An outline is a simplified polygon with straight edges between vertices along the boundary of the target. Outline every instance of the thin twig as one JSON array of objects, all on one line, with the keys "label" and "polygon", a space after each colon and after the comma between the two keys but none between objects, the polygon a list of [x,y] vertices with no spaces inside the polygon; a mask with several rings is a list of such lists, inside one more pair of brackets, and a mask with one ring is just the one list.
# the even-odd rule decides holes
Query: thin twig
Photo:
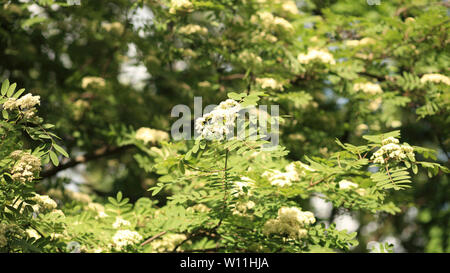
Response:
[{"label": "thin twig", "polygon": [[168,232],[166,231],[162,231],[164,232],[161,232],[148,239],[141,244],[141,246],[143,246],[162,236]]}]

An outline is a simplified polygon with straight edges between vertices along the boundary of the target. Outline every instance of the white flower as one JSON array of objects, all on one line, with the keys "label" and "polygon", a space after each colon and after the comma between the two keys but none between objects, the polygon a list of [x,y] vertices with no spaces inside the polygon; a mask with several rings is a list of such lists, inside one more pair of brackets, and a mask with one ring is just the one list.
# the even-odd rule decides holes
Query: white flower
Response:
[{"label": "white flower", "polygon": [[19,159],[15,164],[11,172],[13,180],[19,181],[23,183],[27,182],[31,182],[34,178],[35,174],[37,174],[41,169],[41,159],[27,152],[20,151],[16,151],[11,154],[11,158]]},{"label": "white flower", "polygon": [[286,31],[292,31],[293,27],[290,22],[283,18],[275,16],[271,13],[266,11],[259,11],[257,14],[252,16],[250,20],[252,24],[261,24],[266,30],[271,31],[281,30]]},{"label": "white flower", "polygon": [[272,78],[256,78],[255,82],[261,86],[261,88],[265,89],[269,88],[275,90],[283,90],[283,84]]},{"label": "white flower", "polygon": [[382,98],[380,97],[376,98],[375,100],[371,100],[368,106],[368,107],[371,111],[375,111],[381,106],[382,102]]},{"label": "white flower", "polygon": [[27,235],[31,238],[39,239],[41,237],[37,232],[36,230],[32,229],[26,229],[26,231]]},{"label": "white flower", "polygon": [[282,10],[289,13],[294,14],[298,14],[299,12],[299,11],[295,2],[290,0],[285,0],[283,4],[282,5]]},{"label": "white flower", "polygon": [[136,139],[141,140],[145,143],[155,143],[167,140],[169,139],[169,135],[165,132],[160,130],[153,129],[145,127],[140,127],[136,132]]},{"label": "white flower", "polygon": [[48,211],[56,209],[57,205],[56,202],[47,195],[43,195],[35,194],[35,196],[31,199],[37,203],[34,206],[33,204],[33,208],[35,212],[44,211]]},{"label": "white flower", "polygon": [[193,7],[193,4],[188,0],[173,0],[170,2],[170,6],[169,13],[174,14],[178,11],[180,10],[187,11],[191,11]]},{"label": "white flower", "polygon": [[105,81],[103,78],[99,77],[92,77],[88,76],[90,77],[85,77],[82,79],[82,83],[81,85],[83,89],[86,89],[88,86],[103,87],[105,86]]},{"label": "white flower", "polygon": [[376,41],[374,39],[370,38],[364,38],[360,40],[348,40],[343,43],[347,46],[353,47],[367,45],[374,44]]},{"label": "white flower", "polygon": [[115,234],[112,239],[114,243],[114,245],[117,249],[121,249],[126,246],[136,244],[140,242],[143,238],[142,237],[138,232],[127,230],[118,230]]},{"label": "white flower", "polygon": [[271,34],[264,31],[261,32],[257,34],[252,37],[252,42],[255,43],[259,43],[265,41],[270,43],[274,43],[278,41],[278,38],[275,36]]},{"label": "white flower", "polygon": [[341,180],[339,183],[339,188],[344,190],[348,189],[357,188],[359,187],[359,185],[350,181],[346,180]]},{"label": "white flower", "polygon": [[131,223],[128,221],[120,217],[116,217],[116,219],[112,226],[113,226],[113,228],[117,229],[121,227],[127,226],[131,226]]},{"label": "white flower", "polygon": [[[250,188],[254,186],[254,182],[252,179],[243,176],[242,178],[241,176],[241,181],[237,181],[233,182],[233,187],[235,191],[233,194],[235,196],[241,196],[250,195],[252,194]],[[244,188],[248,189],[247,190],[247,192],[244,191]]]},{"label": "white flower", "polygon": [[160,239],[154,240],[151,244],[152,247],[154,251],[158,252],[162,252],[171,251],[175,248],[175,246],[184,241],[187,239],[186,235],[182,234],[166,234]]},{"label": "white flower", "polygon": [[203,35],[205,35],[208,33],[208,29],[204,27],[198,25],[192,24],[187,24],[189,25],[184,26],[179,29],[179,33],[187,35],[190,35],[195,33]]},{"label": "white flower", "polygon": [[391,143],[396,144],[400,143],[399,142],[399,140],[393,137],[389,137],[382,140],[382,145],[386,145]]},{"label": "white flower", "polygon": [[256,65],[262,63],[262,61],[263,61],[261,57],[256,55],[256,54],[247,50],[245,50],[241,52],[238,57],[238,60],[245,64],[251,64]]},{"label": "white flower", "polygon": [[447,85],[450,85],[450,78],[444,75],[439,74],[435,73],[436,74],[424,74],[420,80],[423,83],[431,82],[434,83],[443,83]]},{"label": "white flower", "polygon": [[319,61],[323,63],[334,64],[336,63],[332,54],[327,51],[323,50],[315,49],[314,48],[308,50],[307,54],[299,54],[298,57],[298,61],[303,64],[307,64],[313,61]]},{"label": "white flower", "polygon": [[358,83],[354,84],[353,89],[355,91],[363,91],[364,93],[372,95],[384,93],[383,92],[381,88],[378,84],[368,82],[366,83]]},{"label": "white flower", "polygon": [[234,216],[235,215],[244,216],[249,216],[248,213],[248,212],[254,208],[256,204],[252,201],[247,201],[249,202],[238,202],[232,212]]},{"label": "white flower", "polygon": [[102,28],[103,28],[108,32],[114,32],[120,35],[122,34],[124,30],[124,26],[119,22],[113,22],[111,23],[102,23]]},{"label": "white flower", "polygon": [[399,146],[399,140],[393,137],[389,137],[382,140],[382,147],[378,150],[372,155],[371,159],[373,159],[374,163],[383,164],[387,159],[402,160],[408,157],[411,161],[415,159],[414,151],[413,147],[410,146],[406,143]]},{"label": "white flower", "polygon": [[268,170],[270,171],[265,171],[262,175],[263,177],[267,177],[271,184],[272,185],[281,187],[288,186],[292,185],[292,180],[297,180],[294,178],[296,178],[293,174],[288,172],[284,173],[278,170]]},{"label": "white flower", "polygon": [[313,213],[308,211],[303,212],[299,208],[293,207],[283,207],[279,209],[277,218],[268,220],[265,224],[263,228],[263,233],[266,235],[275,234],[286,235],[291,238],[298,239],[305,237],[307,233],[306,227],[316,222],[316,220]]},{"label": "white flower", "polygon": [[211,140],[221,140],[231,132],[234,131],[235,121],[241,108],[240,104],[234,100],[228,99],[222,102],[209,113],[206,114],[199,118],[195,122],[195,129],[203,138]]}]

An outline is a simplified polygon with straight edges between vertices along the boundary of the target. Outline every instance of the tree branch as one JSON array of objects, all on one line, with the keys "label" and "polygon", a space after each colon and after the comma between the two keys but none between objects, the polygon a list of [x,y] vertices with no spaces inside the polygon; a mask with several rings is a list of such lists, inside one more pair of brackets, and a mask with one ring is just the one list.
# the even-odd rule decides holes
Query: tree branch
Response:
[{"label": "tree branch", "polygon": [[132,145],[125,145],[127,146],[115,147],[111,147],[105,146],[100,148],[96,150],[91,154],[84,155],[75,157],[75,158],[67,162],[51,168],[46,170],[42,171],[40,175],[41,178],[47,178],[55,175],[59,172],[63,170],[77,166],[79,164],[94,160],[111,155],[122,152],[134,146]]}]

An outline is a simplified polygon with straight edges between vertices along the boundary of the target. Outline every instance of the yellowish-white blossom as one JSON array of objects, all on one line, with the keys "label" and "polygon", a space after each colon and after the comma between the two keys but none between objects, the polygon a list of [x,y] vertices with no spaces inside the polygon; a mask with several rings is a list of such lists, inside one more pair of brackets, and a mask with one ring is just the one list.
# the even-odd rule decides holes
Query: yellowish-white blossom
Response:
[{"label": "yellowish-white blossom", "polygon": [[[247,177],[243,176],[242,178],[241,176],[241,181],[237,181],[233,182],[233,195],[236,196],[241,196],[252,195],[252,191],[251,188],[254,187],[255,183],[255,181]],[[248,189],[247,190],[247,192],[244,191],[244,188]]]},{"label": "yellowish-white blossom", "polygon": [[266,42],[273,43],[277,42],[278,40],[279,39],[275,36],[271,34],[264,31],[262,31],[252,36],[252,40],[250,40],[254,43],[260,43],[264,41]]},{"label": "yellowish-white blossom", "polygon": [[37,212],[50,211],[56,209],[57,205],[57,203],[47,195],[43,195],[35,194],[35,196],[31,199],[36,202],[36,204],[32,206],[34,211]]},{"label": "yellowish-white blossom", "polygon": [[36,105],[40,105],[40,96],[34,96],[29,93],[25,95],[18,99],[14,98],[8,98],[6,102],[3,104],[3,108],[10,111],[13,110],[18,109],[22,110],[29,109],[33,109]]},{"label": "yellowish-white blossom", "polygon": [[151,242],[152,249],[156,252],[164,252],[171,251],[179,244],[187,239],[186,235],[182,234],[179,234],[171,233],[169,234],[165,234],[162,238],[158,239],[155,240]]},{"label": "yellowish-white blossom", "polygon": [[118,229],[122,227],[131,226],[131,223],[130,222],[126,220],[121,217],[116,217],[115,222],[112,224],[113,228]]},{"label": "yellowish-white blossom", "polygon": [[371,100],[370,101],[368,107],[371,111],[375,111],[380,108],[381,105],[383,100],[381,99],[383,98],[379,97],[378,98]]},{"label": "yellowish-white blossom", "polygon": [[22,182],[22,183],[31,182],[37,174],[41,169],[41,162],[40,158],[36,157],[37,156],[32,155],[28,152],[20,151],[14,151],[11,155],[12,158],[17,160],[13,167],[11,171],[12,177],[14,180]]},{"label": "yellowish-white blossom", "polygon": [[120,250],[121,249],[129,245],[133,245],[138,243],[143,239],[141,235],[138,232],[129,230],[118,230],[112,238],[114,245],[115,248]]},{"label": "yellowish-white blossom", "polygon": [[261,25],[265,30],[270,31],[282,30],[285,31],[291,31],[294,29],[291,23],[285,19],[281,17],[275,16],[270,12],[266,11],[260,11],[256,13],[258,14],[252,16],[250,20],[252,24],[254,24]]},{"label": "yellowish-white blossom", "polygon": [[119,35],[123,35],[122,34],[124,30],[124,26],[119,22],[105,23],[106,22],[102,23],[102,28],[106,30],[108,32],[113,32]]},{"label": "yellowish-white blossom", "polygon": [[380,85],[368,82],[364,83],[357,83],[353,85],[353,90],[356,91],[361,91],[367,94],[374,95],[383,93],[382,89],[381,89]]},{"label": "yellowish-white blossom", "polygon": [[310,48],[306,54],[302,53],[298,55],[298,61],[303,64],[307,64],[314,61],[318,61],[323,63],[334,64],[336,63],[334,58],[333,55],[326,50],[322,49]]},{"label": "yellowish-white blossom", "polygon": [[388,160],[391,159],[399,161],[399,160],[403,160],[407,158],[414,160],[415,159],[414,150],[410,145],[406,143],[399,145],[399,140],[393,137],[389,137],[382,140],[382,144],[381,148],[374,153],[371,158],[374,163],[383,164]]},{"label": "yellowish-white blossom", "polygon": [[250,64],[257,65],[262,63],[262,58],[254,53],[247,50],[245,50],[241,52],[238,57],[238,60],[245,64]]},{"label": "yellowish-white blossom", "polygon": [[272,78],[256,78],[255,80],[257,84],[261,86],[261,88],[265,89],[269,88],[275,90],[284,90],[283,85],[283,84]]},{"label": "yellowish-white blossom", "polygon": [[193,4],[188,0],[171,0],[170,5],[169,13],[174,14],[178,13],[176,12],[178,11],[182,11],[189,12],[193,10]]},{"label": "yellowish-white blossom", "polygon": [[425,74],[421,77],[420,81],[423,83],[431,82],[432,83],[443,83],[447,85],[450,85],[450,78],[444,75],[443,75],[435,73],[433,74]]},{"label": "yellowish-white blossom", "polygon": [[199,25],[193,24],[189,24],[179,28],[178,32],[182,34],[188,35],[195,34],[205,35],[208,33],[208,29]]},{"label": "yellowish-white blossom", "polygon": [[355,188],[355,189],[359,187],[359,185],[348,180],[344,180],[346,179],[339,181],[339,188],[343,190],[351,189]]},{"label": "yellowish-white blossom", "polygon": [[169,134],[163,131],[149,128],[145,127],[140,127],[136,132],[136,139],[141,140],[145,143],[151,143],[153,144],[158,143],[162,141],[167,141],[169,138]]},{"label": "yellowish-white blossom", "polygon": [[89,86],[98,87],[103,88],[101,87],[105,87],[105,83],[106,84],[104,79],[100,77],[96,77],[89,76],[82,78],[81,88],[85,89]]},{"label": "yellowish-white blossom", "polygon": [[374,44],[377,42],[372,38],[369,38],[367,37],[360,40],[347,40],[343,43],[347,46],[354,47],[358,46],[362,46]]},{"label": "yellowish-white blossom", "polygon": [[249,213],[256,205],[253,201],[248,201],[246,202],[237,202],[235,206],[232,211],[233,216],[234,215],[241,216],[250,216]]},{"label": "yellowish-white blossom", "polygon": [[313,213],[308,211],[302,211],[296,207],[283,207],[278,210],[278,215],[276,219],[271,219],[266,222],[263,228],[263,233],[266,235],[275,234],[284,235],[294,239],[299,239],[304,238],[307,234],[307,227],[315,222],[316,220]]}]

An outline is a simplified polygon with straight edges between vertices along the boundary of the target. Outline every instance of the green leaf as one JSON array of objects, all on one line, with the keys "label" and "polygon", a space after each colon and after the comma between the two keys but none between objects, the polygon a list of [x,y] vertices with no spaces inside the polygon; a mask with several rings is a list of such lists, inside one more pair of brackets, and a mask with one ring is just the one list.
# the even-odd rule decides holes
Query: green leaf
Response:
[{"label": "green leaf", "polygon": [[6,110],[2,110],[2,114],[3,118],[7,120],[9,117],[9,115],[7,111]]},{"label": "green leaf", "polygon": [[59,165],[59,161],[57,156],[55,152],[51,150],[49,153],[51,161],[52,161],[53,165],[57,166]]},{"label": "green leaf", "polygon": [[1,89],[1,95],[4,96],[6,94],[9,87],[9,80],[7,79],[3,81]]},{"label": "green leaf", "polygon": [[13,94],[17,85],[18,84],[14,83],[13,84],[9,86],[9,88],[7,92],[7,97],[11,97]]},{"label": "green leaf", "polygon": [[53,143],[53,146],[55,149],[57,151],[62,155],[67,158],[69,158],[69,155],[68,154],[62,147],[55,143]]},{"label": "green leaf", "polygon": [[13,98],[17,98],[16,99],[25,91],[25,88],[22,88],[18,90],[13,96]]}]

